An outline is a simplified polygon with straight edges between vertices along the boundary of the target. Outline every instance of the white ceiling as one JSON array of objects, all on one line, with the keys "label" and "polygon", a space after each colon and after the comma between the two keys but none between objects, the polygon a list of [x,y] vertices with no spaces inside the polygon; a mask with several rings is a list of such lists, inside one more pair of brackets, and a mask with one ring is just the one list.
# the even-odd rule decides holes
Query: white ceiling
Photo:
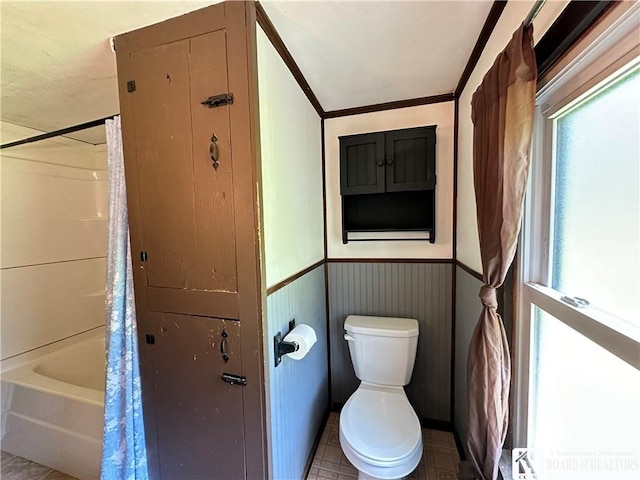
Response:
[{"label": "white ceiling", "polygon": [[[474,1],[302,1],[262,1],[263,6],[321,104],[326,111],[453,92],[457,84],[492,4],[492,0]],[[98,119],[119,112],[115,58],[110,48],[109,37],[210,5],[216,1],[75,1],[2,1],[0,5],[1,45],[1,120],[47,132]],[[104,128],[95,128],[69,136],[93,143],[104,143]]]},{"label": "white ceiling", "polygon": [[334,110],[450,93],[454,91],[474,46],[492,5],[492,1],[338,1],[264,1],[264,8],[325,111]]}]

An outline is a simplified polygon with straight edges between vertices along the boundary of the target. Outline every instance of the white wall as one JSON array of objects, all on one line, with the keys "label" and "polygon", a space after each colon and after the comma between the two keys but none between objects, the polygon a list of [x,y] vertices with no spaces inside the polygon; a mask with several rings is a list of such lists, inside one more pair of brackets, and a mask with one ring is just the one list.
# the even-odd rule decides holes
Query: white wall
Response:
[{"label": "white wall", "polygon": [[[457,259],[477,272],[482,272],[477,226],[476,206],[473,179],[473,125],[471,119],[471,98],[498,54],[504,49],[515,31],[530,11],[534,1],[508,2],[459,100],[458,161],[457,218],[457,244],[456,255]],[[548,0],[534,21],[534,40],[538,41],[569,2],[565,0],[558,1]]]},{"label": "white wall", "polygon": [[[262,185],[262,207],[267,289],[324,259],[324,227],[322,179],[322,140],[321,119],[261,28],[257,26],[257,47]],[[264,329],[265,368],[268,423],[269,478],[300,478],[326,408],[328,384],[325,317],[326,313],[324,269],[319,267],[268,296]],[[290,319],[311,325],[318,335],[318,343],[305,359],[296,362],[286,358],[276,369],[273,360],[273,337],[279,332],[286,335]]]},{"label": "white wall", "polygon": [[262,166],[262,205],[263,213],[267,288],[274,285],[324,258],[324,228],[322,196],[321,120],[283,61],[262,30],[257,28],[261,158]]},{"label": "white wall", "polygon": [[[454,102],[440,103],[329,119],[325,120],[325,157],[328,258],[452,258],[453,252],[452,236],[453,218],[453,152]],[[427,241],[351,241],[346,244],[342,244],[342,222],[340,188],[340,179],[339,136],[399,129],[437,124],[436,173],[437,177],[436,196],[436,241],[433,245]]]},{"label": "white wall", "polygon": [[[1,355],[3,359],[64,339],[104,324],[104,299],[107,226],[106,152],[104,146],[95,146],[63,138],[56,138],[3,150],[0,159],[2,228],[0,237],[2,246],[1,269]],[[2,143],[18,139],[43,133],[2,122]]]}]

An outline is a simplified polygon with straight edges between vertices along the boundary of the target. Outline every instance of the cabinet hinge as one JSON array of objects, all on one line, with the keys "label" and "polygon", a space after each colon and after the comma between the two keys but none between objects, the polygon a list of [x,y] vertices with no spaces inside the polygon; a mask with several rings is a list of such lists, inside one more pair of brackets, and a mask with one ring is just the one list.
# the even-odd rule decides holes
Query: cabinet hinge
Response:
[{"label": "cabinet hinge", "polygon": [[136,85],[135,80],[132,80],[127,82],[127,92],[130,93],[136,91]]},{"label": "cabinet hinge", "polygon": [[140,258],[142,262],[148,262],[148,253],[145,251],[141,251],[140,254]]}]

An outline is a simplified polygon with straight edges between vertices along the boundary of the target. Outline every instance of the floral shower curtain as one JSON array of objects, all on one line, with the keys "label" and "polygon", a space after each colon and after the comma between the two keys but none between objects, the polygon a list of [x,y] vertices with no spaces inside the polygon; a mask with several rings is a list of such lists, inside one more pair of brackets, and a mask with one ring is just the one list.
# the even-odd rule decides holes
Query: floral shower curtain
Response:
[{"label": "floral shower curtain", "polygon": [[122,140],[120,117],[116,116],[113,120],[106,120],[108,169],[109,175],[109,217],[106,298],[106,330],[107,364],[105,402],[105,416],[101,473],[101,480],[148,480],[148,475],[142,407],[134,297],[128,224]]}]

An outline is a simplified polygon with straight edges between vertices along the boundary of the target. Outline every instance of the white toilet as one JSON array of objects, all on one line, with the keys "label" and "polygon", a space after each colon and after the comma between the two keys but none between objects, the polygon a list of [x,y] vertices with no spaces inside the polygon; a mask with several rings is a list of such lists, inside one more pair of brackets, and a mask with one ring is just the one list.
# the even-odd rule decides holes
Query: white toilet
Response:
[{"label": "white toilet", "polygon": [[340,443],[345,456],[359,471],[358,479],[401,479],[411,473],[419,464],[423,449],[421,427],[418,417],[408,401],[403,386],[409,383],[414,365],[419,329],[418,321],[412,319],[349,315],[344,322],[345,334],[356,376],[361,380],[361,384],[344,406],[340,415]]}]

